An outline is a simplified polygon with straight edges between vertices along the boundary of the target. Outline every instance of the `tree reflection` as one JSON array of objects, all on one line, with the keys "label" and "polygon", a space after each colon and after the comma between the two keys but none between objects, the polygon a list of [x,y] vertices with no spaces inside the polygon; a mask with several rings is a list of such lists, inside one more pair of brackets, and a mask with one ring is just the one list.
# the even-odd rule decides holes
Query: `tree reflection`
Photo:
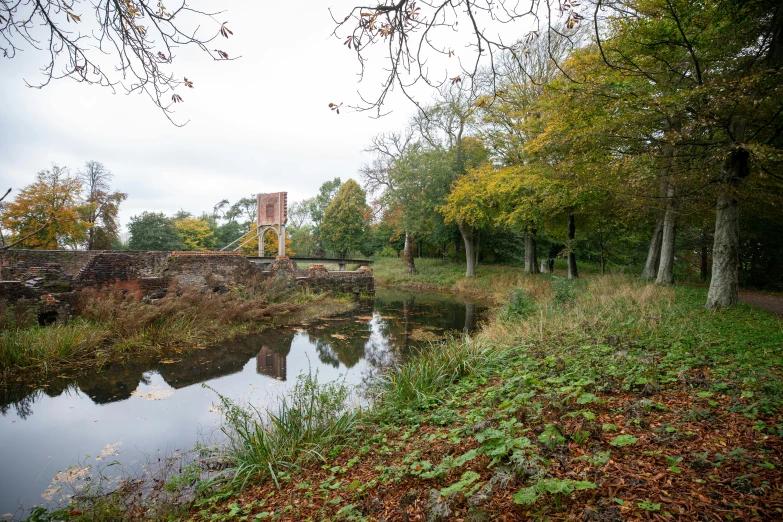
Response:
[{"label": "tree reflection", "polygon": [[[287,361],[297,330],[280,329],[249,336],[208,348],[191,350],[182,353],[170,352],[137,356],[122,363],[113,363],[98,370],[70,377],[62,376],[53,378],[37,389],[22,385],[0,387],[0,413],[5,416],[12,408],[22,420],[32,415],[35,403],[44,397],[56,397],[68,392],[85,393],[97,405],[127,400],[140,384],[149,384],[151,372],[158,372],[167,384],[178,389],[239,372],[254,358],[257,374],[285,381],[287,377]],[[328,320],[307,330],[310,344],[314,346],[320,362],[338,368],[341,364],[350,369],[365,359],[371,375],[375,368],[382,368],[407,355],[422,343],[413,334],[425,329],[439,336],[448,331],[473,331],[483,308],[473,303],[464,303],[441,296],[383,290],[376,292],[376,299],[348,316]]]}]

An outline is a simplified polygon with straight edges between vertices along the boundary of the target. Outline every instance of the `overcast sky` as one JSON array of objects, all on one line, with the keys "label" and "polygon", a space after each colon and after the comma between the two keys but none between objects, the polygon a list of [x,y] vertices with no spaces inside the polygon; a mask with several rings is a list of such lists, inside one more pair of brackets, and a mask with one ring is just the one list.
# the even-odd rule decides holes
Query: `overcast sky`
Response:
[{"label": "overcast sky", "polygon": [[218,47],[241,60],[217,63],[201,53],[180,52],[175,62],[175,75],[189,77],[196,89],[177,89],[186,102],[178,106],[175,119],[190,122],[183,128],[174,127],[144,95],[112,94],[109,89],[60,80],[41,90],[26,87],[23,79],[33,82],[41,76],[37,69],[46,64],[46,56],[29,48],[14,59],[0,61],[0,93],[0,179],[3,187],[18,189],[32,182],[35,174],[55,162],[76,170],[88,160],[101,161],[115,174],[114,186],[130,195],[120,211],[123,228],[130,217],[145,210],[173,213],[182,208],[197,214],[207,210],[224,197],[232,201],[259,192],[289,191],[289,202],[312,196],[324,180],[357,177],[357,169],[367,159],[361,152],[373,134],[401,127],[413,112],[412,104],[396,97],[388,104],[393,114],[379,120],[362,113],[343,111],[339,116],[328,109],[329,102],[357,102],[357,87],[371,94],[379,83],[377,77],[357,85],[358,68],[353,54],[337,40],[328,37],[333,26],[327,7],[345,15],[352,2],[307,0],[295,3],[278,1],[229,0],[209,3],[226,9],[220,21],[227,20],[235,36]]}]

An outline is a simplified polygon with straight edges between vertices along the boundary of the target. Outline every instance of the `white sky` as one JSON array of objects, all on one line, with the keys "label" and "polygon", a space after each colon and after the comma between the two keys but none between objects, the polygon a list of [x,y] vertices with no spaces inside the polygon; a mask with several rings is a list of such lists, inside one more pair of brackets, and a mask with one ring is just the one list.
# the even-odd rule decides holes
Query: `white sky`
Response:
[{"label": "white sky", "polygon": [[[321,183],[334,177],[357,178],[357,169],[369,159],[361,153],[373,134],[401,128],[414,111],[410,102],[395,94],[386,107],[393,114],[379,119],[344,109],[339,116],[328,109],[329,102],[357,103],[357,88],[369,96],[376,94],[384,63],[378,58],[368,64],[377,73],[358,84],[358,66],[353,53],[330,35],[333,25],[327,7],[343,17],[356,1],[348,0],[286,2],[282,1],[228,0],[202,3],[226,9],[219,21],[227,20],[235,36],[214,45],[233,56],[242,55],[240,60],[219,63],[198,52],[178,51],[173,70],[176,76],[186,76],[195,83],[195,89],[177,89],[186,102],[177,106],[175,119],[190,122],[183,128],[174,127],[145,95],[112,94],[109,89],[60,80],[41,90],[25,87],[24,79],[34,83],[48,57],[28,47],[13,60],[0,60],[0,159],[0,186],[18,189],[32,182],[35,174],[55,162],[76,170],[88,160],[100,161],[115,174],[114,187],[130,194],[120,213],[123,229],[129,217],[145,210],[173,213],[181,208],[199,215],[224,198],[234,201],[258,192],[288,191],[290,203],[314,195]],[[81,7],[83,20],[93,16],[86,4]]]}]

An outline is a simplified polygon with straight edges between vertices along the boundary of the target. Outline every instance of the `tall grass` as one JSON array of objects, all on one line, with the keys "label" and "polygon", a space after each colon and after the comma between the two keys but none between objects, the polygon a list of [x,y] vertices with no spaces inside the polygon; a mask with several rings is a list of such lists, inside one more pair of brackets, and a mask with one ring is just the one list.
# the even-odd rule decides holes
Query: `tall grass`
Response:
[{"label": "tall grass", "polygon": [[262,292],[252,295],[230,292],[222,294],[172,288],[166,297],[153,303],[143,303],[129,295],[86,290],[78,296],[76,309],[80,315],[68,325],[36,326],[23,327],[9,322],[0,331],[0,376],[5,379],[43,375],[66,368],[78,368],[87,363],[99,366],[113,359],[131,354],[177,346],[195,346],[217,343],[237,336],[273,326],[295,323],[312,317],[325,315],[346,309],[349,305],[324,295],[296,294],[296,302],[273,302]]},{"label": "tall grass", "polygon": [[407,359],[381,372],[373,386],[376,403],[380,406],[414,408],[436,402],[436,398],[444,389],[467,376],[486,376],[504,364],[511,356],[510,350],[503,350],[481,345],[470,338],[466,337],[462,339],[454,339],[442,344],[434,344],[424,348]]},{"label": "tall grass", "polygon": [[0,330],[0,372],[4,373],[16,367],[23,368],[31,365],[42,365],[48,367],[55,367],[66,361],[76,361],[81,360],[100,347],[108,335],[108,331],[85,322],[79,321],[67,326],[49,327],[36,326],[24,329],[14,329]]},{"label": "tall grass", "polygon": [[262,409],[252,406],[242,407],[230,399],[218,394],[221,409],[225,420],[222,428],[229,442],[224,454],[232,466],[222,477],[230,476],[230,484],[243,488],[249,480],[271,477],[279,486],[278,478],[282,472],[291,472],[315,460],[326,461],[326,454],[335,451],[354,431],[362,410],[348,408],[349,387],[343,383],[335,382],[319,384],[317,374],[300,374],[295,385],[288,395],[279,396],[276,408]]}]

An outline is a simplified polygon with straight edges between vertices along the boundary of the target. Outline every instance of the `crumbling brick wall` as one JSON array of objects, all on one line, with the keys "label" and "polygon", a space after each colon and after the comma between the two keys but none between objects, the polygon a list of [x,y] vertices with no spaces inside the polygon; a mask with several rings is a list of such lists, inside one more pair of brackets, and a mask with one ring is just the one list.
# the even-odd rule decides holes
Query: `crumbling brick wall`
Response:
[{"label": "crumbling brick wall", "polygon": [[314,265],[307,269],[298,268],[294,260],[278,260],[270,271],[264,272],[241,254],[231,252],[77,251],[0,250],[0,299],[9,304],[23,302],[47,312],[58,310],[66,316],[70,314],[70,308],[57,308],[72,302],[77,291],[87,288],[129,292],[140,299],[162,297],[172,282],[182,287],[223,291],[232,286],[253,284],[258,278],[275,277],[289,277],[298,287],[317,292],[364,294],[374,294],[374,281],[371,269],[364,267],[356,271],[329,272],[321,265]]},{"label": "crumbling brick wall", "polygon": [[183,287],[201,287],[218,288],[247,283],[252,277],[260,275],[260,270],[243,256],[232,253],[206,252],[173,252],[163,274]]},{"label": "crumbling brick wall", "polygon": [[79,251],[11,249],[0,251],[0,280],[18,280],[20,275],[24,273],[28,268],[39,267],[44,267],[50,264],[58,264],[65,273],[72,277],[76,276],[79,272],[89,261],[93,257],[104,252],[102,251]]},{"label": "crumbling brick wall", "polygon": [[170,280],[164,273],[171,256],[171,252],[114,251],[106,251],[95,255],[79,272],[74,279],[74,290],[80,290],[86,288],[105,289],[127,291],[141,298],[152,293],[158,293],[168,287]]}]

